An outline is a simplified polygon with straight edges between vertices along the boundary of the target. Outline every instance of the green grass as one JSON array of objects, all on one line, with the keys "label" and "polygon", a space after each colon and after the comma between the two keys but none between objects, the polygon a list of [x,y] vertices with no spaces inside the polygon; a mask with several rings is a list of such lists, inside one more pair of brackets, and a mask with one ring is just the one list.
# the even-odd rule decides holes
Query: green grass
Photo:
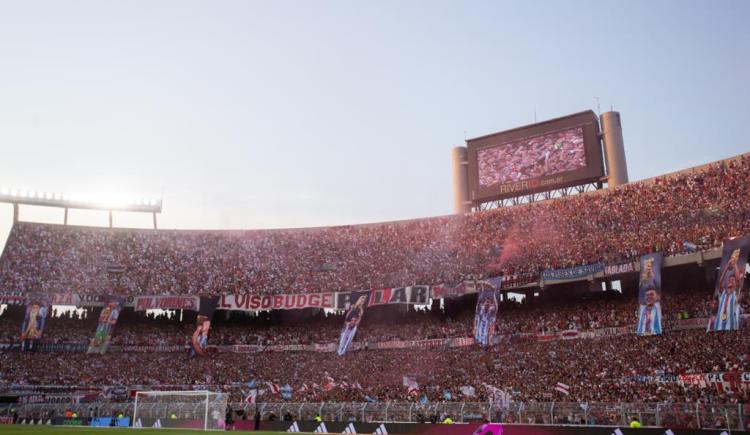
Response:
[{"label": "green grass", "polygon": [[[0,425],[0,435],[7,435],[54,434],[71,435],[80,434],[100,434],[104,435],[113,434],[148,435],[167,435],[182,434],[182,433],[195,435],[203,431],[180,429],[156,429],[108,428],[74,427],[64,426],[34,426],[12,425]],[[262,432],[247,432],[256,435],[277,435],[284,432]],[[236,433],[243,433],[244,431],[233,432]]]}]

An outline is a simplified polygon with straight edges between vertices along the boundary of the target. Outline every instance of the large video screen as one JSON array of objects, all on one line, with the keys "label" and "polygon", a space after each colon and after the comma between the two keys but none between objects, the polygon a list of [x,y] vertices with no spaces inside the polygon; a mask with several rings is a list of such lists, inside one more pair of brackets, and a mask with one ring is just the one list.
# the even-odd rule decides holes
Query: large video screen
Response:
[{"label": "large video screen", "polygon": [[592,110],[527,126],[468,140],[470,197],[475,203],[549,190],[599,180],[604,174],[601,146],[598,136],[599,130],[597,117]]},{"label": "large video screen", "polygon": [[479,185],[483,187],[540,177],[580,169],[586,167],[586,154],[582,126],[576,128],[520,140],[490,148],[486,148],[478,151],[478,169]]}]

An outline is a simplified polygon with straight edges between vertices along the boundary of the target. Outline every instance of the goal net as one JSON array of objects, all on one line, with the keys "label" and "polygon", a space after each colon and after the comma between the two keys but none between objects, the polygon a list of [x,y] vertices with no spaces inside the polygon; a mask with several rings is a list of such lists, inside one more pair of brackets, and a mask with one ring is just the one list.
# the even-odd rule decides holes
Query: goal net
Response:
[{"label": "goal net", "polygon": [[133,428],[175,428],[213,430],[223,430],[225,426],[224,421],[228,398],[228,394],[205,391],[137,391],[135,397],[133,423]]}]

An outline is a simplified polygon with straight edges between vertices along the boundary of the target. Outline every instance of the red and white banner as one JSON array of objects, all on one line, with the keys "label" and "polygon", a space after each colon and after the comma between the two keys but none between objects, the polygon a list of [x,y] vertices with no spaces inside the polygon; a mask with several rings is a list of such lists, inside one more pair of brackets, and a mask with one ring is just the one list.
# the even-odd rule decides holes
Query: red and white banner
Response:
[{"label": "red and white banner", "polygon": [[432,299],[451,298],[460,297],[468,294],[477,292],[475,281],[467,280],[453,286],[445,284],[436,286],[432,286],[430,290]]},{"label": "red and white banner", "polygon": [[134,311],[142,311],[156,309],[169,310],[167,309],[198,311],[200,300],[198,296],[139,296],[134,298]]},{"label": "red and white banner", "polygon": [[0,304],[15,305],[25,305],[27,298],[25,293],[20,291],[8,291],[4,292],[0,292]]},{"label": "red and white banner", "polygon": [[273,295],[225,294],[220,297],[217,309],[224,310],[249,311],[284,310],[310,308],[335,308],[335,293],[313,293],[309,294]]},{"label": "red and white banner", "polygon": [[173,353],[182,352],[186,350],[186,346],[182,345],[123,345],[119,347],[111,346],[109,350],[114,351],[118,350],[122,352],[129,353],[151,353],[155,352],[166,353]]}]

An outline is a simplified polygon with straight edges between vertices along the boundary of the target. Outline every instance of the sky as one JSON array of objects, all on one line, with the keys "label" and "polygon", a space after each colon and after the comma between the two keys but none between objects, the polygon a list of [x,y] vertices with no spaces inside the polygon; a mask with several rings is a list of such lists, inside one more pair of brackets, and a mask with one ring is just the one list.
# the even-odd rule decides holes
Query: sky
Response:
[{"label": "sky", "polygon": [[[470,138],[588,109],[621,112],[630,180],[639,180],[749,151],[750,99],[750,1],[422,1],[411,0],[345,1],[71,1],[0,0],[0,186],[75,194],[126,194],[164,198],[159,228],[272,228],[351,224],[451,214],[452,208],[450,149]],[[62,223],[62,210],[22,206],[20,219]],[[106,212],[70,211],[71,224],[107,225]],[[150,215],[115,213],[115,226],[149,227]],[[12,206],[0,203],[0,247],[12,225]]]}]

